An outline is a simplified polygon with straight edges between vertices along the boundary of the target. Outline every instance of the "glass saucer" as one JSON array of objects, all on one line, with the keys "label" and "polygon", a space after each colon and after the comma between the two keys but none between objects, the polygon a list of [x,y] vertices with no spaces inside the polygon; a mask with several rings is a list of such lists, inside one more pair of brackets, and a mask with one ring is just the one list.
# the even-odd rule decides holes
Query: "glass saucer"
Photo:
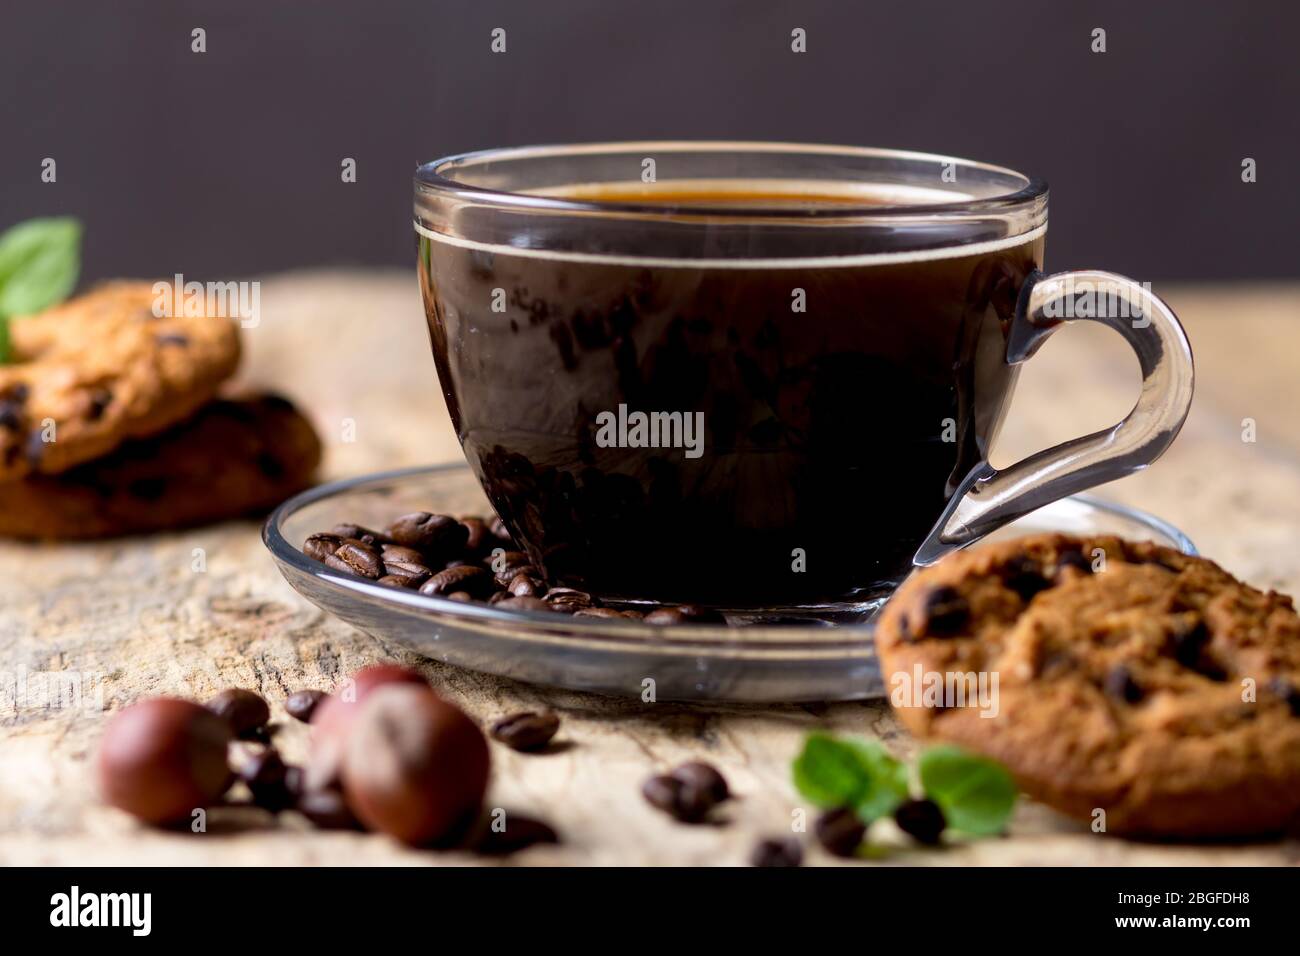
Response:
[{"label": "glass saucer", "polygon": [[[484,604],[461,603],[389,587],[331,569],[307,557],[298,549],[308,535],[345,521],[380,527],[402,513],[419,510],[458,515],[492,513],[468,466],[455,464],[390,472],[318,486],[285,502],[267,519],[262,538],[288,583],[309,601],[367,633],[410,646],[431,659],[524,682],[618,696],[643,696],[651,680],[656,699],[766,703],[847,700],[882,696],[883,688],[875,656],[870,619],[844,623],[654,626],[627,619],[576,618],[555,613],[507,611]],[[1194,546],[1180,531],[1148,513],[1081,495],[1053,503],[1001,530],[986,540],[1037,532],[1106,533],[1149,540],[1195,554]]]}]

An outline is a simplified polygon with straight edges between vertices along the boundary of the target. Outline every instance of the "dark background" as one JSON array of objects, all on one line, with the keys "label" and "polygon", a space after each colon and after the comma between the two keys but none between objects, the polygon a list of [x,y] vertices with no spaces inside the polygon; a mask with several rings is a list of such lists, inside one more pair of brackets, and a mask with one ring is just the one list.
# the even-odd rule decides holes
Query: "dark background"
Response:
[{"label": "dark background", "polygon": [[[85,274],[230,278],[307,265],[411,263],[410,179],[417,162],[468,149],[545,142],[671,137],[803,140],[932,150],[1010,166],[1046,178],[1053,188],[1048,268],[1105,267],[1146,280],[1296,277],[1300,192],[1300,3],[1286,2],[885,2],[718,0],[454,0],[314,0],[154,0],[4,0],[0,38],[0,226],[39,214],[74,213],[88,224]],[[1242,184],[1240,163],[1247,155],[1258,161],[1258,183]],[[341,158],[357,158],[358,183],[340,182]],[[507,29],[508,53],[490,53],[490,30]],[[58,161],[58,184],[39,181],[43,157]],[[1090,53],[1092,28],[1106,28],[1108,53]],[[207,53],[191,53],[190,29],[207,29]],[[808,53],[790,52],[790,30],[808,31]]]}]

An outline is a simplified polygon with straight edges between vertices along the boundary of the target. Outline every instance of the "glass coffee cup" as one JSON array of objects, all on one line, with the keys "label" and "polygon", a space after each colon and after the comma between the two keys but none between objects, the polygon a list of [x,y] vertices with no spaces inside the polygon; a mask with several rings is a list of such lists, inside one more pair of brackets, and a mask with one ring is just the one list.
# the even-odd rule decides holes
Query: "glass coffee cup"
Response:
[{"label": "glass coffee cup", "polygon": [[[866,607],[889,593],[914,565],[928,563],[1053,500],[1134,472],[1156,459],[1175,438],[1190,407],[1194,372],[1188,341],[1171,309],[1139,283],[1107,272],[1041,272],[1047,217],[1047,184],[1007,169],[950,157],[879,149],[763,143],[641,142],[494,150],[446,158],[420,167],[414,184],[420,282],[440,385],[465,455],[497,513],[551,585],[583,588],[606,598],[769,610]],[[1055,328],[1076,320],[1100,321],[1123,334],[1138,356],[1144,383],[1129,416],[1110,429],[1058,445],[999,471],[987,463],[1021,366]]]}]

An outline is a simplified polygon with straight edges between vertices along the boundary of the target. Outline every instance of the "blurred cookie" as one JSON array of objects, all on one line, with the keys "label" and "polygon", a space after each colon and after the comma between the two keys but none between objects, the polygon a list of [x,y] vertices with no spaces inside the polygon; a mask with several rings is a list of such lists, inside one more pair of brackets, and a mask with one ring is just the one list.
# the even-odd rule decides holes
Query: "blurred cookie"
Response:
[{"label": "blurred cookie", "polygon": [[[1246,836],[1279,832],[1300,814],[1300,620],[1289,597],[1244,585],[1212,562],[1154,545],[1104,536],[1085,538],[1043,534],[962,552],[916,574],[901,587],[880,617],[876,638],[885,683],[901,720],[916,734],[951,741],[1001,761],[1030,795],[1090,823],[1104,822],[1106,832],[1153,837]],[[945,689],[926,698],[917,685],[941,686]]]},{"label": "blurred cookie", "polygon": [[192,419],[160,435],[126,443],[110,455],[55,476],[37,475],[0,484],[0,535],[34,539],[85,539],[187,527],[264,512],[308,485],[321,456],[320,442],[310,424],[289,402],[271,395],[245,399],[213,401]]},{"label": "blurred cookie", "polygon": [[231,319],[219,316],[154,316],[155,295],[149,282],[112,282],[40,314],[11,319],[12,364],[0,365],[0,481],[34,473],[56,473],[107,454],[128,439],[151,435],[185,419],[213,397],[220,383],[234,372],[240,355],[238,328]]}]

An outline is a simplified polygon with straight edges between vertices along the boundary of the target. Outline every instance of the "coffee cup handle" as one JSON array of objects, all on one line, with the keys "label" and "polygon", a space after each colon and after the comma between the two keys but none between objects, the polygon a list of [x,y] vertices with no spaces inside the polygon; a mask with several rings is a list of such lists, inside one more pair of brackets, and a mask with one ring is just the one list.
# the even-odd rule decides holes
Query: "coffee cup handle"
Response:
[{"label": "coffee cup handle", "polygon": [[999,471],[983,460],[968,473],[951,498],[945,510],[912,559],[915,565],[929,565],[1004,525],[1060,498],[1139,471],[1157,459],[1177,436],[1189,412],[1194,386],[1193,358],[1187,337],[1174,312],[1160,299],[1131,279],[1104,271],[1074,271],[1047,275],[1034,271],[1022,288],[1007,339],[1006,361],[1014,366],[1032,357],[1049,335],[1068,321],[1095,320],[1120,333],[1137,354],[1142,375],[1141,395],[1130,413],[1116,426],[1048,448]]}]

